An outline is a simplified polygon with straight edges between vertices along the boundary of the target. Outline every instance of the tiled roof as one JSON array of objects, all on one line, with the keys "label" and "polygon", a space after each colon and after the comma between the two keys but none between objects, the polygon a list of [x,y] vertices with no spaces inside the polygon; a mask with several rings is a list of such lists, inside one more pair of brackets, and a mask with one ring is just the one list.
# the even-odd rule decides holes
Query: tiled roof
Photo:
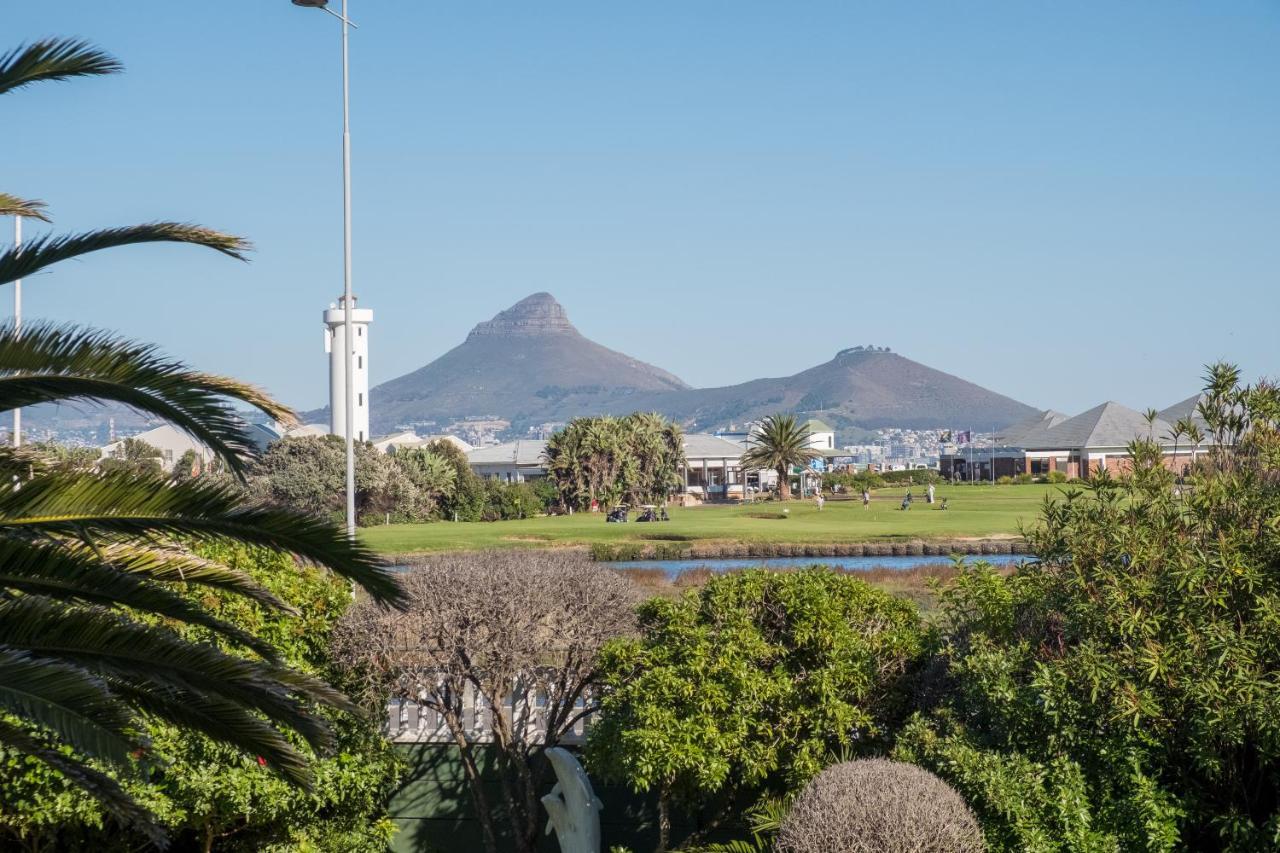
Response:
[{"label": "tiled roof", "polygon": [[1149,424],[1143,414],[1115,402],[1107,402],[1027,438],[1020,442],[1025,449],[1038,450],[1089,448],[1124,447],[1137,438],[1153,437],[1162,440],[1172,429],[1169,423],[1159,418]]}]

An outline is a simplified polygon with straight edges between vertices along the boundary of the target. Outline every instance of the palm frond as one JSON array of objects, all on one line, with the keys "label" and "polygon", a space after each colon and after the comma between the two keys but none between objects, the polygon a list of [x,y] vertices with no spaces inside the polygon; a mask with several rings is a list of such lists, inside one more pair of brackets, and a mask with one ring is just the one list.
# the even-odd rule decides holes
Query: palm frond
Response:
[{"label": "palm frond", "polygon": [[55,263],[105,249],[144,243],[173,242],[205,246],[240,260],[245,260],[244,253],[253,248],[247,240],[193,224],[160,221],[132,226],[118,227],[68,235],[44,235],[0,254],[0,285],[27,277]]},{"label": "palm frond", "polygon": [[216,741],[234,746],[250,756],[262,757],[270,771],[304,787],[309,786],[312,776],[305,757],[274,728],[260,717],[234,702],[212,695],[140,677],[125,680],[111,679],[113,690],[141,711],[155,718],[191,731],[200,733]]},{"label": "palm frond", "polygon": [[0,191],[0,216],[21,216],[47,222],[51,221],[45,212],[47,206],[43,201],[23,199]]},{"label": "palm frond", "polygon": [[69,399],[108,400],[126,404],[135,410],[162,418],[190,434],[220,457],[234,473],[244,473],[246,459],[257,454],[244,422],[227,403],[226,398],[242,401],[287,424],[295,419],[292,412],[252,385],[188,369],[183,363],[163,357],[155,347],[129,342],[105,332],[42,323],[26,326],[19,335],[12,326],[0,327],[0,411]]},{"label": "palm frond", "polygon": [[0,538],[0,587],[66,602],[83,601],[107,607],[121,606],[204,627],[256,652],[268,660],[276,661],[279,656],[273,646],[237,626],[220,619],[168,588],[146,580],[142,574],[120,569],[108,560],[100,559],[96,550],[78,544],[62,543],[55,540],[22,541],[14,538]]},{"label": "palm frond", "polygon": [[397,577],[377,555],[329,523],[293,510],[247,501],[229,486],[193,480],[180,483],[117,473],[97,474],[53,473],[23,484],[20,489],[0,487],[0,527],[32,534],[80,537],[87,531],[129,537],[179,536],[208,541],[234,541],[288,552],[361,585],[376,601],[390,605],[401,605],[405,596]]},{"label": "palm frond", "polygon": [[37,82],[63,80],[75,77],[104,75],[120,72],[124,68],[119,61],[85,41],[65,38],[38,40],[14,49],[0,57],[0,94]]},{"label": "palm frond", "polygon": [[132,750],[138,746],[134,721],[127,707],[110,693],[103,682],[82,669],[52,659],[36,657],[22,651],[0,647],[0,708],[54,734],[84,755],[105,760],[118,765],[127,764]]},{"label": "palm frond", "polygon": [[258,710],[274,725],[293,729],[318,751],[330,750],[333,740],[329,726],[298,697],[354,712],[354,705],[319,680],[277,666],[228,655],[211,645],[190,643],[163,627],[137,624],[96,607],[70,607],[35,596],[24,596],[0,603],[0,646],[27,650],[30,654],[58,659],[83,668],[110,682],[118,693],[122,684],[151,687],[148,712],[179,719],[191,712],[173,703],[193,697],[214,715],[233,714],[223,722],[246,736],[237,740],[224,733],[222,739],[236,747],[272,758],[281,772],[297,784],[308,784],[306,765],[278,731],[264,741],[260,729],[246,728],[241,718]]},{"label": "palm frond", "polygon": [[60,773],[73,783],[94,797],[112,814],[144,835],[159,848],[163,850],[167,843],[165,835],[151,814],[136,803],[114,778],[91,767],[79,759],[67,755],[43,738],[0,717],[0,744],[15,751],[34,757]]},{"label": "palm frond", "polygon": [[214,560],[207,559],[190,553],[152,544],[112,543],[99,543],[95,550],[101,558],[120,571],[129,572],[155,581],[191,584],[218,589],[250,599],[265,607],[293,615],[299,614],[297,608],[278,597],[262,586],[247,573]]}]

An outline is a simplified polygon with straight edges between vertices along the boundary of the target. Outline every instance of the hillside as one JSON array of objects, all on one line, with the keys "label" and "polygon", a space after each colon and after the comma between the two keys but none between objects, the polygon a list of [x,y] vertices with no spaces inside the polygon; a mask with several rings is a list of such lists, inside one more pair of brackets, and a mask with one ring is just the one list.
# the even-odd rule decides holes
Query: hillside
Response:
[{"label": "hillside", "polygon": [[396,425],[431,420],[441,422],[471,416],[495,416],[511,421],[516,426],[563,420],[585,411],[633,410],[626,400],[639,393],[679,391],[689,387],[676,376],[587,339],[570,322],[562,306],[548,293],[535,293],[473,328],[464,342],[422,368],[373,388],[370,393],[373,432],[388,432]]},{"label": "hillside", "polygon": [[943,427],[986,429],[1002,427],[1028,418],[1037,411],[1008,397],[888,351],[858,348],[842,350],[830,361],[787,377],[758,379],[731,386],[667,393],[635,401],[643,408],[654,408],[697,429],[711,429],[729,423],[757,419],[778,411],[793,411],[824,419],[841,431],[887,427],[918,428]]}]

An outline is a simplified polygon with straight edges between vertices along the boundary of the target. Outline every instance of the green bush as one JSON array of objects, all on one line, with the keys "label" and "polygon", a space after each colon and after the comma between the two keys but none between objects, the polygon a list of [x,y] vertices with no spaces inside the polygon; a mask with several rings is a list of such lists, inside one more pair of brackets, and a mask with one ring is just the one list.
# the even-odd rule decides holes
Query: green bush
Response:
[{"label": "green bush", "polygon": [[1013,482],[1017,484],[1032,484],[1036,479],[1029,473],[1021,473],[1013,476]]},{"label": "green bush", "polygon": [[997,485],[1010,485],[1015,482],[1013,477],[1007,476],[1001,476],[995,481]]},{"label": "green bush", "polygon": [[723,804],[758,802],[772,792],[798,788],[819,772],[833,751],[865,756],[882,750],[910,707],[908,676],[923,654],[928,634],[915,607],[850,576],[814,567],[784,574],[758,569],[712,575],[701,588],[677,600],[653,599],[640,607],[641,635],[611,643],[601,656],[602,710],[588,740],[588,762],[593,775],[627,784],[636,791],[655,791],[664,812],[674,808],[698,816],[699,831],[684,843],[697,842],[728,817]]},{"label": "green bush", "polygon": [[[299,742],[314,768],[315,786],[310,792],[292,785],[232,748],[153,719],[147,726],[155,765],[146,776],[122,776],[126,789],[155,814],[170,836],[173,850],[199,850],[205,838],[214,839],[218,851],[271,851],[306,850],[360,853],[385,850],[394,828],[384,812],[402,769],[391,744],[380,734],[376,720],[329,713],[337,739],[332,754],[318,757]],[[283,662],[306,673],[332,679],[328,643],[330,628],[353,600],[348,583],[316,568],[296,565],[292,558],[258,549],[209,544],[198,546],[198,554],[244,572],[299,612],[290,616],[212,587],[196,587],[188,594],[217,616],[242,628],[279,650]],[[145,838],[115,823],[97,803],[55,771],[19,754],[0,750],[0,850],[154,850]],[[170,625],[190,639],[226,643],[202,627]]]},{"label": "green bush", "polygon": [[1280,394],[1273,385],[1239,389],[1235,369],[1219,365],[1212,369],[1206,409],[1214,449],[1187,489],[1177,491],[1154,441],[1138,441],[1129,448],[1133,470],[1119,478],[1100,473],[1063,501],[1046,504],[1040,525],[1027,535],[1037,560],[1006,577],[984,566],[965,568],[940,602],[946,641],[937,663],[939,694],[902,732],[895,754],[932,769],[957,788],[980,815],[992,851],[1208,850],[1229,851],[1273,850],[1280,834],[1280,571]]},{"label": "green bush", "polygon": [[1065,472],[1055,470],[1049,472],[1046,476],[1047,482],[1053,484],[1065,483],[1067,480],[1067,476]]}]

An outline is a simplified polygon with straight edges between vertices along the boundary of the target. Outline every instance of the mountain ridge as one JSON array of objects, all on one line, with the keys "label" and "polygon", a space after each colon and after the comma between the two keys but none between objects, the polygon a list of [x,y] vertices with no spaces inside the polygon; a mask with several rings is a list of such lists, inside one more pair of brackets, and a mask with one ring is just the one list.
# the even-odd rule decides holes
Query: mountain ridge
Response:
[{"label": "mountain ridge", "polygon": [[[573,325],[563,307],[551,294],[539,291],[475,326],[460,344],[421,368],[376,386],[370,392],[374,434],[407,424],[435,422],[439,425],[469,417],[496,417],[511,422],[511,432],[522,432],[526,426],[565,421],[575,416],[655,410],[694,429],[705,430],[756,419],[777,411],[791,411],[828,420],[841,431],[894,427],[1001,428],[1032,416],[1037,410],[1016,400],[883,349],[856,347],[840,350],[831,360],[788,376],[759,378],[728,386],[694,389],[674,374],[585,338]],[[325,419],[326,408],[304,414],[307,419]]]}]

